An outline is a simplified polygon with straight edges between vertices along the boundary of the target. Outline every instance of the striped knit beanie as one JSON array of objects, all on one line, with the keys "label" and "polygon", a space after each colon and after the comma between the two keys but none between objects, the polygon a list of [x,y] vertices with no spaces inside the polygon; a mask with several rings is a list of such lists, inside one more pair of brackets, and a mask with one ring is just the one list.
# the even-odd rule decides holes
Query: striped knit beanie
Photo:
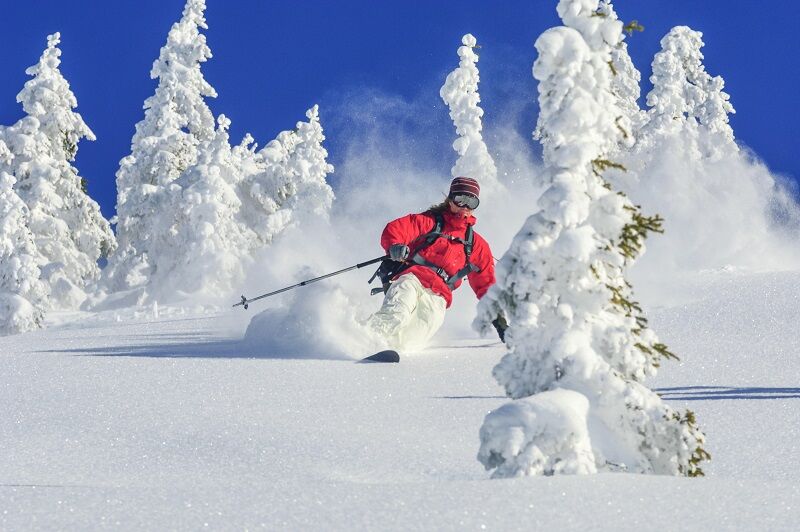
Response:
[{"label": "striped knit beanie", "polygon": [[456,177],[451,181],[448,197],[452,198],[456,195],[461,194],[465,194],[473,196],[477,198],[479,197],[480,187],[476,180],[468,177]]}]

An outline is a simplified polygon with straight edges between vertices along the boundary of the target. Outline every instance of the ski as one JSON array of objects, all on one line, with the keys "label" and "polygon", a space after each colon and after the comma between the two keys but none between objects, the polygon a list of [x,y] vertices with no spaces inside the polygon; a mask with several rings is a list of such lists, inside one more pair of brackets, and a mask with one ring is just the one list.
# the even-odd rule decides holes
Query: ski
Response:
[{"label": "ski", "polygon": [[398,363],[400,359],[399,352],[392,350],[384,350],[362,359],[358,362],[363,363],[369,363],[373,362],[382,363]]}]

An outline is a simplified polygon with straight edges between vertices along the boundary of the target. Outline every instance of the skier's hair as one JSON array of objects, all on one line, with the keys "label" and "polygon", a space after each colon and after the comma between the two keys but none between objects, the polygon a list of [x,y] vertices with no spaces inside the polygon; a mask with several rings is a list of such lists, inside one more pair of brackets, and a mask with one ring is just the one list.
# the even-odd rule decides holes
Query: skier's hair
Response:
[{"label": "skier's hair", "polygon": [[449,198],[445,197],[441,202],[432,206],[428,208],[426,212],[437,213],[441,213],[445,212],[449,210]]}]

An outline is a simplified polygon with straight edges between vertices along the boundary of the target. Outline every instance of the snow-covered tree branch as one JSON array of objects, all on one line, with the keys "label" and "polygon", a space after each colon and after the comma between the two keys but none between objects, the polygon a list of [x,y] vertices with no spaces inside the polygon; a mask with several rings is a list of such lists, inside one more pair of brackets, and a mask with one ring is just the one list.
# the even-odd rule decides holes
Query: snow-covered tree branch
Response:
[{"label": "snow-covered tree branch", "polygon": [[[33,236],[28,228],[29,210],[14,190],[15,178],[7,172],[0,170],[0,335],[14,334],[41,327],[44,315],[48,286],[40,280],[40,271],[36,261],[36,250]],[[2,140],[0,140],[0,164],[7,165],[13,159],[13,155]]]},{"label": "snow-covered tree branch", "polygon": [[327,161],[328,153],[322,144],[325,138],[320,121],[318,105],[306,111],[307,122],[298,121],[294,130],[282,132],[255,155],[251,165],[253,169],[244,176],[240,186],[240,193],[243,203],[242,211],[245,222],[254,231],[256,239],[252,247],[256,250],[271,242],[279,234],[305,214],[327,217],[334,198],[333,191],[325,178],[335,170]]}]

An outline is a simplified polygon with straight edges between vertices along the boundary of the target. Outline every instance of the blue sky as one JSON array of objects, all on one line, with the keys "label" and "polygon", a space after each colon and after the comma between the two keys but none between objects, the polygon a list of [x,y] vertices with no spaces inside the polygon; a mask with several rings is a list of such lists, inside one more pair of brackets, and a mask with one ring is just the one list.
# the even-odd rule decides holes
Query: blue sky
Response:
[{"label": "blue sky", "polygon": [[[428,118],[399,117],[397,126],[413,134],[417,128],[427,156],[442,152],[441,167],[446,173],[454,157],[448,147],[453,135],[446,109],[438,99],[438,88],[457,61],[455,51],[464,33],[473,33],[481,46],[481,93],[488,129],[502,115],[527,136],[534,127],[536,90],[530,71],[535,55],[532,43],[543,30],[558,23],[554,0],[456,1],[406,0],[399,2],[349,0],[323,1],[207,0],[207,39],[214,56],[204,67],[205,76],[220,95],[208,102],[215,114],[224,113],[232,120],[232,143],[249,131],[261,145],[302,118],[307,107],[319,102],[331,163],[341,161],[351,135],[354,104],[366,91],[414,102],[413,108]],[[0,124],[10,124],[22,115],[14,97],[28,78],[23,70],[36,62],[46,44],[47,33],[62,32],[62,69],[79,101],[78,110],[99,138],[96,142],[82,141],[76,165],[106,216],[113,216],[116,199],[114,176],[120,159],[128,154],[134,126],[143,116],[142,103],[156,88],[148,73],[172,23],[180,18],[183,0],[91,1],[35,0],[6,2],[0,22],[3,45],[0,51]],[[646,30],[628,40],[632,58],[646,80],[661,37],[674,25],[687,25],[704,33],[706,69],[723,76],[737,113],[731,120],[738,140],[753,149],[773,171],[799,179],[800,170],[797,92],[800,80],[799,40],[793,23],[800,17],[800,6],[793,2],[726,2],[715,0],[620,0],[614,3],[621,20],[639,20]]]}]

